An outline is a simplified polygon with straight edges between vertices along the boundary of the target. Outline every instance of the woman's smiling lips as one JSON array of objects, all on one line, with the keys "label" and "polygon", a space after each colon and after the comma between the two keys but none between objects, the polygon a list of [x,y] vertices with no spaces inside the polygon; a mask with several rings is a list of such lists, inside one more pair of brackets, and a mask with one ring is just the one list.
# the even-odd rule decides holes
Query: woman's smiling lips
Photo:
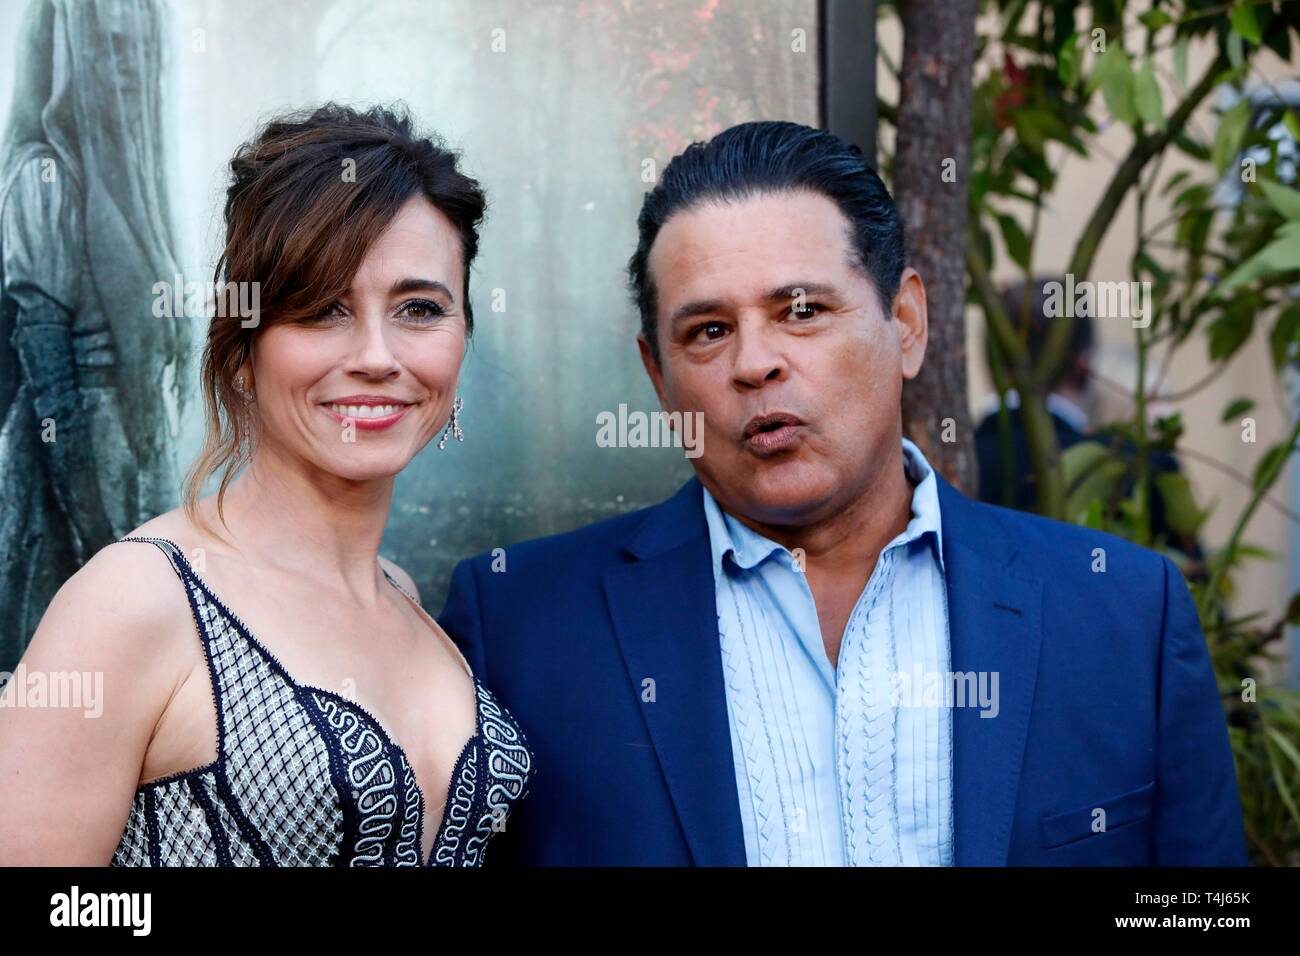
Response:
[{"label": "woman's smiling lips", "polygon": [[321,408],[338,422],[342,423],[351,420],[359,430],[379,430],[391,427],[399,421],[413,404],[390,396],[372,395],[349,395],[319,404]]}]

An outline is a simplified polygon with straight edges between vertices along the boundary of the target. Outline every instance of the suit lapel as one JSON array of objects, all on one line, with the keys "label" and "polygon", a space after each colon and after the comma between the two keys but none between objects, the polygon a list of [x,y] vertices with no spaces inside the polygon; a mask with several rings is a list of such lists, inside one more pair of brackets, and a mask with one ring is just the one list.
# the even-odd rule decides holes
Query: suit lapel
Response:
[{"label": "suit lapel", "polygon": [[[655,509],[623,546],[633,561],[607,569],[602,581],[631,684],[645,697],[646,680],[653,681],[655,701],[641,703],[642,713],[694,861],[699,865],[745,865],[745,857],[718,637],[711,561],[700,484],[693,478],[672,499]],[[1006,865],[1041,643],[1042,580],[1012,565],[1017,545],[982,510],[938,476],[948,603],[952,672],[997,675],[997,716],[982,718],[983,708],[971,706],[953,708],[953,786],[954,862],[960,866],[1002,866]]]},{"label": "suit lapel", "polygon": [[[700,484],[693,478],[672,499],[655,509],[623,548],[635,561],[605,570],[603,582],[615,630],[631,682],[641,696],[641,711],[695,864],[745,866],[744,838],[740,818],[718,634],[713,575]],[[653,687],[654,701],[645,700]]]},{"label": "suit lapel", "polygon": [[1042,580],[1010,566],[1017,544],[976,505],[939,478],[943,549],[947,583],[952,672],[997,675],[997,716],[983,717],[981,707],[953,707],[953,787],[954,863],[959,866],[1006,866],[1041,642]]}]

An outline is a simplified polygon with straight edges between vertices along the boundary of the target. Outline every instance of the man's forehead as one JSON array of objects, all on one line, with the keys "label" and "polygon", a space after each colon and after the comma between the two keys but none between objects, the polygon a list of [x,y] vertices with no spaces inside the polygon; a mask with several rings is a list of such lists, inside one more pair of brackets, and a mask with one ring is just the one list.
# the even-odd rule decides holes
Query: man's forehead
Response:
[{"label": "man's forehead", "polygon": [[[715,204],[712,210],[700,207],[674,215],[664,226],[652,247],[647,265],[657,288],[660,307],[672,312],[681,301],[702,299],[765,301],[787,289],[791,299],[802,289],[811,296],[845,292],[866,278],[846,220],[832,201],[817,194],[808,194],[829,204],[831,215],[815,208],[789,215],[793,203],[776,204],[764,210],[752,209],[740,217]],[[765,212],[770,215],[755,217],[755,212]]]},{"label": "man's forehead", "polygon": [[799,271],[823,263],[852,262],[853,243],[849,221],[829,197],[802,189],[798,192],[762,194],[739,200],[703,202],[673,214],[662,227],[651,248],[647,265],[661,277],[671,272],[701,273],[734,267],[737,263],[778,266],[783,263]]}]

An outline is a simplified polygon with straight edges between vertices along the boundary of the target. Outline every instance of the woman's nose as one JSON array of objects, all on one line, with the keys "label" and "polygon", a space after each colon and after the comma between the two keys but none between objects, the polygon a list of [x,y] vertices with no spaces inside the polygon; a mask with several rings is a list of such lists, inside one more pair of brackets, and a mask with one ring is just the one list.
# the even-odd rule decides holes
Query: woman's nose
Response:
[{"label": "woman's nose", "polygon": [[388,337],[386,324],[383,317],[367,316],[354,325],[354,335],[353,350],[350,356],[349,370],[375,378],[386,377],[397,371],[399,364]]}]

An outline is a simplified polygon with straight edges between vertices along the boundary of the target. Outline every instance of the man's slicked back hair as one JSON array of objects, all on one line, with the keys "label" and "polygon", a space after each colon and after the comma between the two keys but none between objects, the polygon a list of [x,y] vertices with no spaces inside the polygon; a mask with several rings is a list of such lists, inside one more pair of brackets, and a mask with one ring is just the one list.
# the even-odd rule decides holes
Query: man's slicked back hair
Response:
[{"label": "man's slicked back hair", "polygon": [[649,253],[660,230],[673,215],[708,202],[738,202],[763,194],[810,190],[832,199],[848,222],[855,262],[870,278],[887,313],[898,289],[905,261],[903,223],[891,195],[859,149],[824,130],[789,122],[759,121],[732,126],[705,143],[693,143],[667,165],[659,182],[645,197],[638,219],[638,247],[628,263],[628,284],[640,314],[641,328],[655,360],[659,361],[656,288],[648,266]]}]

